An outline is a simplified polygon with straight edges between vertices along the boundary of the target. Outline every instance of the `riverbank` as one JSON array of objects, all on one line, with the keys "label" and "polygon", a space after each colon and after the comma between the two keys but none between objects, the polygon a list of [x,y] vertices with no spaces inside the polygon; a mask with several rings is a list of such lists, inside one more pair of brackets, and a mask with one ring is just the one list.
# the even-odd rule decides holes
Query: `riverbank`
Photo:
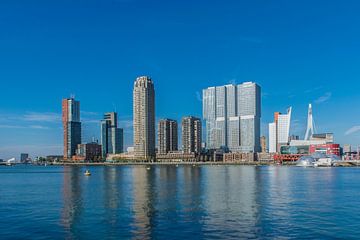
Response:
[{"label": "riverbank", "polygon": [[[240,162],[57,162],[47,163],[46,165],[50,166],[50,165],[55,166],[162,166],[205,166],[230,166],[234,165],[251,166],[295,166],[297,162],[284,162],[280,165],[278,162],[270,161],[257,161],[245,162]],[[360,167],[360,162],[352,163],[354,162],[341,162],[331,167]],[[7,163],[0,163],[0,166],[7,166]],[[46,164],[30,164],[31,165],[45,165]],[[18,165],[16,164],[10,164],[13,165]]]},{"label": "riverbank", "polygon": [[[255,161],[251,162],[96,162],[92,163],[86,162],[62,162],[54,163],[51,165],[70,166],[110,166],[143,165],[186,165],[196,165],[194,166],[203,165],[213,166],[224,165],[243,165],[256,166],[260,166],[279,165],[275,162],[271,161],[263,161],[261,162]],[[290,162],[289,163],[285,163],[282,165],[295,165],[295,162]]]}]

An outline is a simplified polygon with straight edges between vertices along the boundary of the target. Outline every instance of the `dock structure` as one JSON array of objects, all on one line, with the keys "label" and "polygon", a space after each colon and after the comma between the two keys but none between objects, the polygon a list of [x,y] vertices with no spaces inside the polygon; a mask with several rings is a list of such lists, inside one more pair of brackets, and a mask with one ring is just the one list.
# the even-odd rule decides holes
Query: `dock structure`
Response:
[{"label": "dock structure", "polygon": [[360,160],[341,160],[343,161],[338,161],[334,163],[333,162],[333,166],[338,167],[351,167],[358,166],[356,167],[360,166]]}]

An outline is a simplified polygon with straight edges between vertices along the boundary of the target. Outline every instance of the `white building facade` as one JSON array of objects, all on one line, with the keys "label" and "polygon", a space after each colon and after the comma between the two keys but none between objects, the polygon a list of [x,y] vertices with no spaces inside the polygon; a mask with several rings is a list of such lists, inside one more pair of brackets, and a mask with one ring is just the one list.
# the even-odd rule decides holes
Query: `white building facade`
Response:
[{"label": "white building facade", "polygon": [[274,115],[274,122],[269,124],[269,151],[270,153],[274,153],[278,152],[281,146],[290,144],[289,143],[290,129],[291,121],[292,107],[291,107],[287,110],[287,114],[282,114],[278,112],[277,111]]}]

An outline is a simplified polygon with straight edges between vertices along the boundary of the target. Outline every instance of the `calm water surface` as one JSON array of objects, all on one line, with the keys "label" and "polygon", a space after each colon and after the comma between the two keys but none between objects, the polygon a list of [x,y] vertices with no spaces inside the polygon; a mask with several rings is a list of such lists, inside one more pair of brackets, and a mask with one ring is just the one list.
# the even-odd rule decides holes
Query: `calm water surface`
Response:
[{"label": "calm water surface", "polygon": [[90,167],[93,176],[88,177],[84,176],[85,167],[67,167],[17,166],[15,167],[0,167],[0,239],[174,239],[235,239],[246,238],[289,239],[293,238],[314,239],[357,239],[360,235],[360,168],[328,168],[324,169],[285,167],[219,166],[155,166],[148,170],[143,166]]}]

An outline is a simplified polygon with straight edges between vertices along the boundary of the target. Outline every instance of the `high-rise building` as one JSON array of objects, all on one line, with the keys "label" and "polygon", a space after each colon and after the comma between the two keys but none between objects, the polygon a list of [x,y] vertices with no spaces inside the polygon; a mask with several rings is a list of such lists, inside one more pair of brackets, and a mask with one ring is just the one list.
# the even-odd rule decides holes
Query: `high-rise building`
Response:
[{"label": "high-rise building", "polygon": [[27,153],[21,153],[20,158],[20,162],[22,163],[26,163],[29,157],[29,154]]},{"label": "high-rise building", "polygon": [[256,83],[250,82],[246,82],[238,85],[228,85],[208,88],[203,90],[203,116],[205,120],[206,132],[206,144],[209,149],[214,149],[222,147],[227,147],[232,151],[255,152],[260,152],[260,129],[261,107],[261,89]]},{"label": "high-rise building", "polygon": [[276,137],[277,139],[276,123],[274,122],[269,124],[269,153],[276,153],[277,151],[277,144]]},{"label": "high-rise building", "polygon": [[115,112],[104,113],[104,118],[101,122],[101,137],[102,153],[102,157],[104,158],[109,154],[116,154],[123,153],[124,144],[123,143],[123,129],[119,128],[118,127],[117,113]]},{"label": "high-rise building", "polygon": [[133,97],[133,114],[134,136],[134,155],[136,158],[149,160],[154,159],[155,155],[155,93],[153,81],[147,76],[143,76],[137,78],[134,84]]},{"label": "high-rise building", "polygon": [[158,136],[159,154],[166,154],[171,151],[177,151],[178,149],[178,126],[177,121],[169,119],[163,119],[159,121],[158,128]]},{"label": "high-rise building", "polygon": [[80,102],[71,97],[72,98],[62,99],[62,119],[64,135],[64,160],[71,159],[75,155],[78,144],[81,144],[81,133],[80,110]]},{"label": "high-rise building", "polygon": [[201,153],[201,139],[202,133],[201,120],[198,118],[191,116],[187,117],[182,118],[182,149],[184,153],[197,153],[195,154]]},{"label": "high-rise building", "polygon": [[269,152],[272,153],[279,152],[281,147],[281,146],[288,145],[289,143],[290,129],[291,117],[292,109],[291,107],[287,110],[287,114],[282,114],[279,112],[275,112],[274,115],[274,122],[269,124]]}]

